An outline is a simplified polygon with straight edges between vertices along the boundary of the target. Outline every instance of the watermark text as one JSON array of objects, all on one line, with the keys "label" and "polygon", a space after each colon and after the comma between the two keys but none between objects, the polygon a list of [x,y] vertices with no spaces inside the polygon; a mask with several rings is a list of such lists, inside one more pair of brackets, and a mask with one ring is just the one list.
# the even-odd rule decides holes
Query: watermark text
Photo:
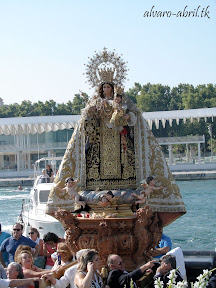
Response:
[{"label": "watermark text", "polygon": [[149,18],[152,17],[159,18],[163,18],[167,17],[168,18],[172,17],[187,18],[191,18],[195,17],[206,18],[210,19],[210,6],[202,7],[200,5],[197,7],[193,9],[190,9],[187,4],[183,9],[178,11],[164,10],[164,11],[156,9],[155,5],[153,5],[150,10],[146,10],[143,15],[143,17]]}]

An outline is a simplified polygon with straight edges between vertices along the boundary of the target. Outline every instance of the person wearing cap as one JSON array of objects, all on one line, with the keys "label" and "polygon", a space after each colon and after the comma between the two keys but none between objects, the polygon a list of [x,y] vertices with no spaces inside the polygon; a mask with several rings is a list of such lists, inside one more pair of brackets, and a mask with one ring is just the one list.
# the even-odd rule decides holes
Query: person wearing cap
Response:
[{"label": "person wearing cap", "polygon": [[27,245],[31,247],[31,248],[35,248],[35,253],[34,251],[33,257],[37,257],[39,250],[39,245],[30,239],[22,235],[23,231],[23,225],[19,223],[15,223],[13,226],[13,229],[12,236],[11,236],[3,241],[0,247],[0,262],[4,268],[6,267],[6,263],[5,263],[3,258],[2,255],[5,251],[9,254],[9,263],[13,262],[14,260],[14,255],[16,250],[19,245]]},{"label": "person wearing cap", "polygon": [[[11,236],[10,234],[6,232],[2,232],[1,223],[0,224],[0,247],[3,241]],[[8,262],[8,253],[5,251],[2,256],[3,256],[4,261],[6,264],[7,266]]]},{"label": "person wearing cap", "polygon": [[61,288],[66,288],[69,284],[71,288],[75,288],[74,279],[81,256],[86,252],[90,250],[88,249],[80,249],[76,254],[76,258],[78,262],[78,263],[67,269],[64,274],[59,280],[54,277],[52,273],[47,274],[43,275],[43,279],[44,277],[46,281],[51,281],[52,286],[50,287]]}]

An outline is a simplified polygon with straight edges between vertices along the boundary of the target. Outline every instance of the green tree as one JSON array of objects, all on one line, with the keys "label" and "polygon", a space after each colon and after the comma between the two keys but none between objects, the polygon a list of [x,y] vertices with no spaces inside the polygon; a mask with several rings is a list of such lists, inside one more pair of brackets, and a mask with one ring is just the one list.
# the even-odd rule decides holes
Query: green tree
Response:
[{"label": "green tree", "polygon": [[[85,106],[86,102],[84,98],[85,97],[83,97],[79,94],[75,94],[74,98],[73,99],[72,106],[72,110],[73,114],[79,115],[81,112],[81,108],[82,110]],[[86,95],[88,98],[87,94],[83,94]]]},{"label": "green tree", "polygon": [[31,101],[22,101],[22,103],[16,108],[18,108],[18,112],[19,111],[17,116],[20,117],[25,117],[32,116],[31,114],[33,106]]},{"label": "green tree", "polygon": [[143,86],[140,93],[137,97],[137,102],[138,108],[142,110],[147,112],[154,111],[164,111],[168,110],[169,102],[170,104],[171,98],[170,87],[168,86],[164,86],[160,84],[149,85],[149,83],[148,82],[147,87]]},{"label": "green tree", "polygon": [[[214,154],[216,151],[216,139],[213,138],[212,141],[212,150]],[[210,138],[207,142],[208,146],[207,147],[210,152],[211,150],[211,140]]]},{"label": "green tree", "polygon": [[127,92],[125,92],[126,96],[130,98],[134,103],[137,103],[137,97],[139,94],[142,88],[142,86],[138,83],[135,82],[134,85],[134,87],[128,89],[130,90]]}]

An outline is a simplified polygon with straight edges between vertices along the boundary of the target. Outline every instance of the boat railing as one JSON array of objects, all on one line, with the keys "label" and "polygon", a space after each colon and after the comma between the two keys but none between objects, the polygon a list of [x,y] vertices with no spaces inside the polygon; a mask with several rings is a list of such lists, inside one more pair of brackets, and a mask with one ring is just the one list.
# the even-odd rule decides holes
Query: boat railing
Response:
[{"label": "boat railing", "polygon": [[22,207],[22,211],[24,212],[28,212],[29,213],[30,211],[34,211],[35,214],[39,215],[43,215],[44,217],[49,216],[45,213],[45,204],[43,204],[44,207],[41,207],[41,208],[34,204],[31,199],[23,199]]}]

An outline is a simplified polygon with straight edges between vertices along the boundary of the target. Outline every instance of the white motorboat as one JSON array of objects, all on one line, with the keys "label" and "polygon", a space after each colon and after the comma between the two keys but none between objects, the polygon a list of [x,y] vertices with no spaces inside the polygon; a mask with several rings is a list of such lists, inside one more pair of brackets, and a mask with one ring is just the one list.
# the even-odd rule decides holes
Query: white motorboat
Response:
[{"label": "white motorboat", "polygon": [[29,199],[23,199],[22,209],[20,214],[17,220],[24,225],[24,235],[28,236],[29,227],[33,227],[37,228],[40,233],[40,239],[48,232],[52,232],[60,237],[64,238],[64,230],[61,223],[53,217],[45,213],[47,200],[51,189],[53,185],[53,177],[49,177],[45,178],[40,175],[43,167],[45,169],[47,164],[51,164],[54,174],[61,163],[62,157],[48,157],[39,159],[35,162],[34,171],[34,184],[31,190]]}]

